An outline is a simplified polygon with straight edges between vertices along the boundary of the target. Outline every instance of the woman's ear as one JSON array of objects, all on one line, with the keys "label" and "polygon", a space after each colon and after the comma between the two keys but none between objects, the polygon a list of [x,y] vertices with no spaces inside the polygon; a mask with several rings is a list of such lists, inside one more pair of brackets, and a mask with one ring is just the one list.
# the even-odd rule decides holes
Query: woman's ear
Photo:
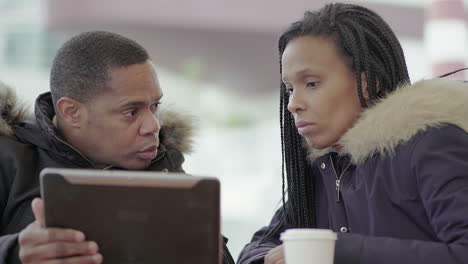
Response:
[{"label": "woman's ear", "polygon": [[[366,104],[370,105],[371,100],[368,89],[368,84],[366,76],[367,75],[363,72],[362,71],[361,75],[362,93],[365,100]],[[380,90],[380,83],[378,79],[376,79],[376,92],[377,94]]]},{"label": "woman's ear", "polygon": [[57,101],[56,108],[59,116],[62,122],[65,122],[68,126],[75,127],[81,127],[83,121],[84,115],[84,105],[76,100],[68,97],[62,97]]}]

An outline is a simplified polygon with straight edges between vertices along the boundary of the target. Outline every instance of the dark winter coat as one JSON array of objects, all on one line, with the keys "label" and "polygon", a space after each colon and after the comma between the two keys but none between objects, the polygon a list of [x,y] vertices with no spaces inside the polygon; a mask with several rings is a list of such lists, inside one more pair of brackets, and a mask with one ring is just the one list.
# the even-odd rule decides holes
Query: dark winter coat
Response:
[{"label": "dark winter coat", "polygon": [[[468,263],[468,83],[439,79],[418,82],[401,88],[364,112],[355,125],[343,135],[339,142],[342,147],[339,160],[333,149],[311,150],[311,171],[309,177],[314,177],[315,200],[318,227],[331,229],[338,233],[335,255],[336,264],[396,264],[441,264]],[[279,210],[270,225],[258,231],[240,255],[238,264],[263,263],[263,256],[271,249],[281,244],[279,233],[293,226],[282,226],[277,234],[270,239],[261,241],[265,234],[273,227],[280,224],[280,219],[283,212]],[[340,183],[337,192],[337,179],[342,172]]]}]

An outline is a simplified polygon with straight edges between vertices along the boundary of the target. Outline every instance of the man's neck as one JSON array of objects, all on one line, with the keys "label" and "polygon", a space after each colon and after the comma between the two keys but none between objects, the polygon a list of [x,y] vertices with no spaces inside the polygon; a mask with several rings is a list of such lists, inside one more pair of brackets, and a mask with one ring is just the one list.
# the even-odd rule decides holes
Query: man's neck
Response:
[{"label": "man's neck", "polygon": [[103,169],[110,166],[104,164],[100,164],[91,160],[92,159],[88,158],[85,152],[80,150],[78,146],[82,145],[79,142],[78,137],[72,132],[68,132],[72,129],[67,128],[64,124],[62,124],[55,115],[52,121],[54,125],[57,129],[58,135],[60,139],[63,143],[67,145],[71,148],[86,160],[95,168],[99,169]]}]

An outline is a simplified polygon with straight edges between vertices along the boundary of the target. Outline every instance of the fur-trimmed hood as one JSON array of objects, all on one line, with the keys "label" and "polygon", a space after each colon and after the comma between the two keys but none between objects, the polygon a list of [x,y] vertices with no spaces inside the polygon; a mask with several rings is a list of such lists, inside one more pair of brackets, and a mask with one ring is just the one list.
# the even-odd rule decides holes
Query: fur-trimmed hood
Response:
[{"label": "fur-trimmed hood", "polygon": [[[408,141],[418,133],[430,128],[451,124],[459,127],[468,132],[468,83],[446,79],[434,79],[420,81],[411,85],[404,85],[373,106],[363,112],[357,122],[342,136],[337,145],[341,147],[340,153],[350,155],[353,163],[358,164],[375,154],[384,156],[393,154],[397,146]],[[328,147],[322,150],[310,149],[310,158],[313,159],[334,150]]]},{"label": "fur-trimmed hood", "polygon": [[[190,153],[192,150],[193,138],[195,131],[194,122],[193,118],[175,111],[167,109],[163,109],[160,113],[160,118],[162,125],[160,135],[161,143],[168,149],[175,149],[183,153]],[[14,90],[10,87],[1,82],[0,83],[0,135],[13,136],[14,132],[14,126],[26,120],[31,114],[27,106],[19,101]]]},{"label": "fur-trimmed hood", "polygon": [[174,149],[178,150],[183,153],[189,153],[193,151],[193,139],[195,131],[194,121],[193,117],[176,111],[163,108],[160,113],[160,120],[162,125],[160,133],[160,138],[161,142],[166,148],[170,149]]},{"label": "fur-trimmed hood", "polygon": [[28,110],[25,105],[20,103],[17,98],[16,94],[13,89],[2,82],[0,82],[0,135],[5,135],[9,136],[13,135],[12,125],[18,123],[25,120],[28,115]]}]

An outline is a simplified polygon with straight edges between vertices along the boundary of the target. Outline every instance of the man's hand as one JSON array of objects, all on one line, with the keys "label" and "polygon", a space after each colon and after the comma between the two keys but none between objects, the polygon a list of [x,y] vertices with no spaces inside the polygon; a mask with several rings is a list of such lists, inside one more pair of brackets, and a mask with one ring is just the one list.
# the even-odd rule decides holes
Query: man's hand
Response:
[{"label": "man's hand", "polygon": [[97,264],[102,263],[103,258],[98,252],[98,247],[96,243],[91,241],[85,241],[85,237],[82,232],[70,229],[54,228],[44,228],[44,205],[41,199],[37,198],[32,201],[32,208],[36,221],[32,223],[26,228],[20,232],[18,240],[20,248],[19,253],[19,257],[23,264],[33,263],[36,264],[57,264],[61,263],[68,264]]},{"label": "man's hand", "polygon": [[278,246],[269,251],[265,257],[265,259],[264,264],[283,264],[287,263],[285,261],[283,245],[279,245],[281,246]]}]

